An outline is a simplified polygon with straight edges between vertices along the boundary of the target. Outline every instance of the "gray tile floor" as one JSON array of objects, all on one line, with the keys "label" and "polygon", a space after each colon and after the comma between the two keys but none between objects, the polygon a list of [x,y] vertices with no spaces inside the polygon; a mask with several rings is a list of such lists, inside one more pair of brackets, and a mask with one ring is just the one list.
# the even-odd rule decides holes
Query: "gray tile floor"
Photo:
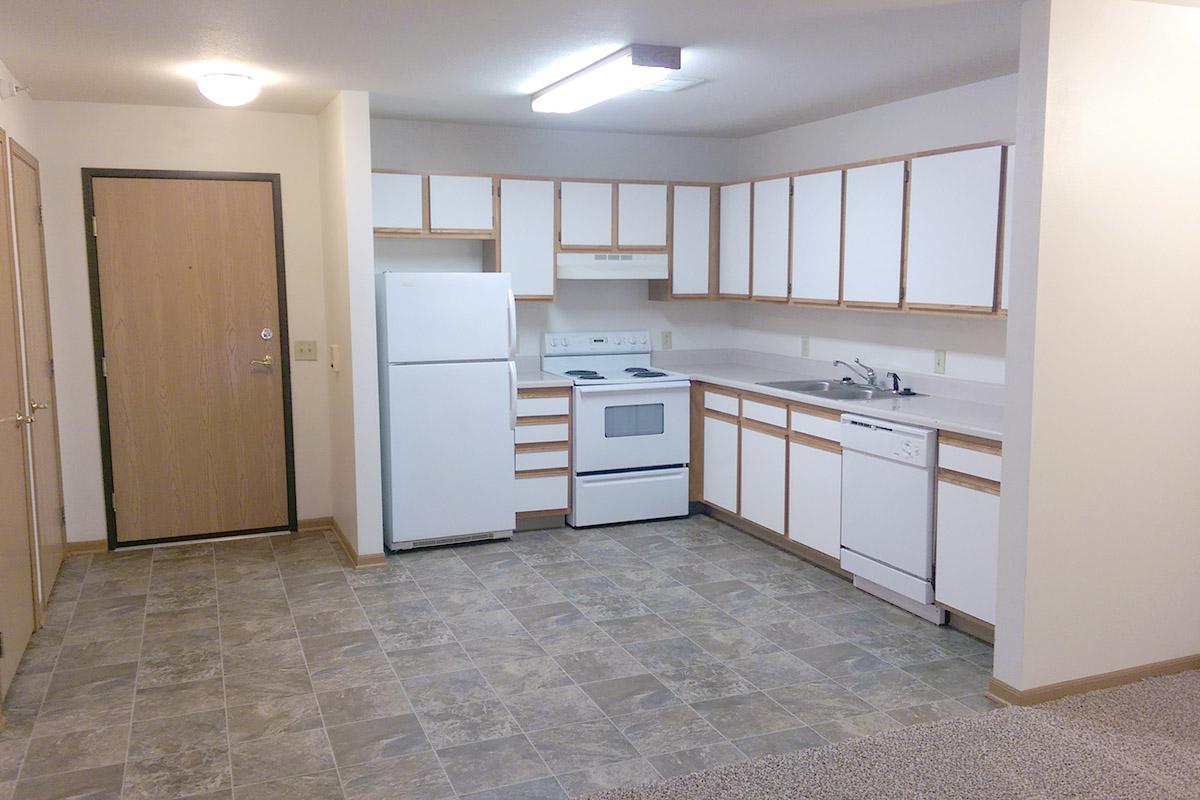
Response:
[{"label": "gray tile floor", "polygon": [[354,572],[323,533],[69,558],[62,570],[44,629],[35,636],[6,704],[7,726],[0,734],[0,799],[55,798],[404,798],[551,799],[806,747],[989,708],[982,694],[990,672],[991,648],[954,631],[930,625],[858,591],[842,580],[711,519],[695,518],[579,531],[564,529],[518,534],[514,541],[421,551],[390,558],[388,567]]}]

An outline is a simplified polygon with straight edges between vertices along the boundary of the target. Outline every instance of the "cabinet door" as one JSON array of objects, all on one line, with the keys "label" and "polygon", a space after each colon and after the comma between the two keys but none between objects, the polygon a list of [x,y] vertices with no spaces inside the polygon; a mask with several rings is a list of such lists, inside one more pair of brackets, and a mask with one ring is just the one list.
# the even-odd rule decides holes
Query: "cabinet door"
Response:
[{"label": "cabinet door", "polygon": [[712,188],[704,186],[672,186],[671,273],[672,277],[671,294],[676,295],[707,295],[709,291],[711,254],[710,245]]},{"label": "cabinet door", "polygon": [[601,247],[608,248],[612,246],[612,199],[613,185],[609,183],[593,182],[571,182],[565,181],[560,184],[560,244],[569,247]]},{"label": "cabinet door", "polygon": [[456,176],[430,175],[429,180],[430,228],[434,231],[494,231],[493,178],[480,176]]},{"label": "cabinet door", "polygon": [[386,173],[372,173],[373,227],[378,228],[420,232],[423,228],[423,179],[421,175]]},{"label": "cabinet door", "polygon": [[736,423],[706,415],[703,424],[704,446],[703,481],[702,497],[705,502],[733,513],[737,513],[738,491],[738,445],[739,431]]},{"label": "cabinet door", "polygon": [[1012,249],[1014,181],[1015,171],[1015,148],[1010,145],[1007,149],[1005,172],[1005,193],[1003,243],[1000,307],[1003,311],[1009,308],[1009,290]]},{"label": "cabinet door", "polygon": [[839,300],[841,273],[842,171],[836,171],[795,177],[793,184],[792,213],[792,236],[791,297],[796,300],[835,303]]},{"label": "cabinet door", "polygon": [[665,247],[667,227],[667,188],[665,184],[618,184],[618,247]]},{"label": "cabinet door", "polygon": [[904,196],[904,162],[894,162],[847,170],[846,193],[844,267],[844,301],[889,306],[899,306]]},{"label": "cabinet door", "polygon": [[788,537],[834,558],[840,557],[841,492],[841,455],[834,447],[824,449],[792,440],[789,444],[788,505]]},{"label": "cabinet door", "polygon": [[995,298],[1001,167],[1001,147],[989,147],[941,154],[912,159],[910,175],[906,299],[909,304],[992,310]]},{"label": "cabinet door", "polygon": [[753,244],[752,293],[755,298],[772,299],[786,299],[788,295],[788,244],[790,217],[790,179],[781,178],[753,183]]},{"label": "cabinet door", "polygon": [[554,181],[502,179],[500,183],[500,270],[511,275],[513,292],[519,298],[553,298],[555,290],[554,224]]},{"label": "cabinet door", "polygon": [[938,484],[937,514],[936,573],[935,597],[938,602],[989,623],[995,624],[997,561],[998,557],[999,495],[941,480]]},{"label": "cabinet door", "polygon": [[747,297],[750,291],[750,216],[751,188],[749,182],[720,187],[720,200],[719,294]]},{"label": "cabinet door", "polygon": [[780,534],[785,532],[786,455],[787,442],[783,435],[776,435],[743,425],[740,455],[741,462],[740,513],[746,519]]}]

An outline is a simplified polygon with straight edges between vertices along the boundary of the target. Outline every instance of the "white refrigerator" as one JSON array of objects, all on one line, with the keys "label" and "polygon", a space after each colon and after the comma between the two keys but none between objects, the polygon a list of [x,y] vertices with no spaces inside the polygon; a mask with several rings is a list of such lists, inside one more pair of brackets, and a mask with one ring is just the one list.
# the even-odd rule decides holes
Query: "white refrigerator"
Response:
[{"label": "white refrigerator", "polygon": [[412,273],[390,272],[380,276],[379,299],[384,508],[385,541],[390,549],[511,536],[515,523],[514,433],[516,417],[515,305],[508,273]]}]

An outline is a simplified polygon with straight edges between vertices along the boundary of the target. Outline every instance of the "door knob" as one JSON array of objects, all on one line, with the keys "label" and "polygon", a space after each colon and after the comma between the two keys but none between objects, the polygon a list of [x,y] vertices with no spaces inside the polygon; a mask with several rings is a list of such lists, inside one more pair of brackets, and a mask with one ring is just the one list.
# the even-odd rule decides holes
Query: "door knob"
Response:
[{"label": "door knob", "polygon": [[273,364],[273,357],[269,354],[260,360],[251,360],[250,363],[253,366],[271,367]]},{"label": "door knob", "polygon": [[47,403],[31,402],[31,407],[34,412],[38,410],[44,410],[49,409],[49,404]]},{"label": "door knob", "polygon": [[0,424],[14,423],[18,425],[32,423],[33,417],[19,413],[14,416],[0,418]]}]

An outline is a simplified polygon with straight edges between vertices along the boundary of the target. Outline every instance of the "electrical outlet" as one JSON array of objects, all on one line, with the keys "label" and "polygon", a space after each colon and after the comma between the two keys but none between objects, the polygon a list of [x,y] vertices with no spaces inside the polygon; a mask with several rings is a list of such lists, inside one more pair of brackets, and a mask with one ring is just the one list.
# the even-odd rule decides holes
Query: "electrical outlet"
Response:
[{"label": "electrical outlet", "polygon": [[664,330],[661,334],[661,350],[671,350],[673,346],[672,331],[668,330]]},{"label": "electrical outlet", "polygon": [[317,342],[312,340],[299,340],[295,342],[295,360],[300,361],[317,361]]},{"label": "electrical outlet", "polygon": [[801,356],[806,358],[810,356],[810,347],[809,336],[803,335],[801,338]]},{"label": "electrical outlet", "polygon": [[935,359],[934,370],[935,374],[944,375],[946,370],[946,351],[942,350],[935,350]]}]

